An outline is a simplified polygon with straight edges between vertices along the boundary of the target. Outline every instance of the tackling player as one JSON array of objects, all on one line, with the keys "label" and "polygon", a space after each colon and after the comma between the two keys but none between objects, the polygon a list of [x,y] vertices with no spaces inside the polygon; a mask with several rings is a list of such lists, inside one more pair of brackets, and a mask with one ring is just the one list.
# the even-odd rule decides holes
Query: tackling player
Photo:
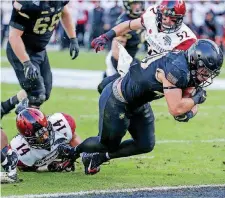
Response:
[{"label": "tackling player", "polygon": [[[202,39],[193,44],[187,51],[165,53],[154,57],[150,59],[145,63],[139,63],[132,65],[126,75],[109,84],[103,91],[99,100],[99,132],[98,136],[88,138],[75,148],[70,149],[77,155],[82,152],[89,152],[93,154],[82,155],[86,174],[95,174],[100,170],[99,165],[108,160],[123,157],[151,152],[155,144],[155,136],[154,115],[151,107],[145,110],[148,112],[139,111],[139,114],[136,110],[148,102],[161,98],[165,96],[169,113],[173,116],[181,116],[181,121],[187,121],[194,117],[197,112],[196,105],[201,104],[206,100],[206,91],[202,88],[211,84],[213,79],[219,74],[223,61],[223,54],[221,49],[212,41],[206,39]],[[197,92],[190,98],[182,98],[182,89],[195,86]],[[122,138],[125,136],[127,129],[133,138],[122,142]]]},{"label": "tackling player", "polygon": [[46,50],[46,46],[51,38],[54,29],[61,19],[62,24],[70,39],[70,56],[74,59],[78,56],[79,48],[76,36],[74,24],[71,15],[67,6],[68,0],[56,1],[22,1],[18,0],[13,2],[13,9],[10,22],[9,41],[7,45],[7,56],[10,63],[14,69],[21,87],[27,92],[29,100],[29,105],[37,108],[45,101],[49,99],[52,88],[52,74]]},{"label": "tackling player", "polygon": [[18,155],[19,160],[17,166],[20,170],[25,171],[39,171],[43,170],[54,171],[74,171],[74,161],[80,156],[73,156],[71,159],[69,154],[61,151],[59,145],[64,145],[65,148],[68,145],[74,147],[81,143],[81,139],[80,138],[75,131],[76,127],[75,121],[70,115],[63,113],[55,113],[47,117],[40,110],[33,108],[26,108],[27,104],[25,107],[17,116],[16,121],[17,128],[20,133],[12,139],[10,143],[12,149],[16,151]]},{"label": "tackling player", "polygon": [[[183,22],[183,17],[185,16],[186,10],[185,2],[182,0],[164,0],[158,5],[154,5],[147,8],[145,12],[142,16],[138,18],[133,20],[129,20],[119,24],[112,29],[106,33],[97,38],[92,41],[92,47],[95,48],[96,52],[103,50],[105,45],[111,40],[115,38],[120,36],[125,35],[129,32],[133,32],[138,31],[145,30],[146,34],[145,38],[148,44],[148,52],[147,57],[142,61],[145,62],[150,58],[155,55],[159,54],[173,50],[187,50],[197,39],[195,35]],[[98,87],[98,91],[101,92],[106,85],[110,82],[116,79],[120,75],[116,74],[115,75],[105,79],[102,82]],[[119,69],[121,74],[123,75],[127,72],[128,68],[121,66]]]}]

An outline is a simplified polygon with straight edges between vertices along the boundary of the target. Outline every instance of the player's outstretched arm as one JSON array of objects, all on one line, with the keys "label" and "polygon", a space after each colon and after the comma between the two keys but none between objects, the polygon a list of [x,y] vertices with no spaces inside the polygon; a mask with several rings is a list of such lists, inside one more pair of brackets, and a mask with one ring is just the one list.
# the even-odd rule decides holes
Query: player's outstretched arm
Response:
[{"label": "player's outstretched arm", "polygon": [[67,34],[70,39],[70,55],[72,59],[74,59],[78,56],[79,52],[79,47],[78,42],[76,36],[75,26],[70,12],[68,6],[66,5],[63,10],[62,13],[62,17],[61,21],[64,28]]},{"label": "player's outstretched arm", "polygon": [[119,36],[123,36],[124,35],[130,31],[135,30],[142,29],[144,28],[141,21],[141,18],[140,18],[132,20],[123,22],[116,26],[115,27],[104,34],[96,38],[91,42],[91,46],[95,49],[96,52],[103,50],[108,41],[110,41],[114,38]]}]

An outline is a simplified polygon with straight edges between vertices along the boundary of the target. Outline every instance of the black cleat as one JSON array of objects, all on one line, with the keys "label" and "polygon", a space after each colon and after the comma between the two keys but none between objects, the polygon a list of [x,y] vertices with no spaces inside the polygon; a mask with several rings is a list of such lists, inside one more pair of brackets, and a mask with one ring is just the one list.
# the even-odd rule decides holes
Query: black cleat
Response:
[{"label": "black cleat", "polygon": [[100,165],[105,162],[107,161],[107,159],[105,155],[105,153],[83,153],[82,160],[85,170],[85,174],[88,175],[93,175],[99,172],[100,170]]}]

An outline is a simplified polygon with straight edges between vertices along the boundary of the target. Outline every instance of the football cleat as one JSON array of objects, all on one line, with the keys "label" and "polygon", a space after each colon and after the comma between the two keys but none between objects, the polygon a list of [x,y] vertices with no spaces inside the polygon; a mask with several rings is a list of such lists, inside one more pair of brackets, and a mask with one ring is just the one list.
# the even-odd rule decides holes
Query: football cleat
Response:
[{"label": "football cleat", "polygon": [[22,100],[16,107],[15,112],[17,115],[23,110],[27,108],[28,108],[28,106],[29,100],[26,98],[22,99]]},{"label": "football cleat", "polygon": [[9,149],[7,153],[6,161],[2,162],[2,166],[5,172],[1,172],[1,183],[13,183],[21,181],[17,177],[17,173],[16,166],[18,161],[18,157],[16,153],[10,149]]},{"label": "football cleat", "polygon": [[99,172],[100,170],[100,165],[105,162],[107,161],[107,159],[105,155],[105,153],[83,153],[82,160],[85,170],[85,174],[88,175],[93,175]]},{"label": "football cleat", "polygon": [[1,184],[14,183],[18,182],[19,181],[17,177],[17,173],[16,172],[12,173],[12,170],[10,173],[6,172],[1,172]]}]

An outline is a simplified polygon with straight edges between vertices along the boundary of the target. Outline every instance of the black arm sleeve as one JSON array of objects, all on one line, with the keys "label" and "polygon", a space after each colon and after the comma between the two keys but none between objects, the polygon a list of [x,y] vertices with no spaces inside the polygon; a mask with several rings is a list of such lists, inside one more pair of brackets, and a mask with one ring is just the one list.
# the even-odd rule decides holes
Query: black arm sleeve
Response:
[{"label": "black arm sleeve", "polygon": [[24,31],[26,26],[29,21],[29,15],[25,13],[19,12],[15,9],[13,9],[10,22],[9,25],[13,27],[22,31]]}]

